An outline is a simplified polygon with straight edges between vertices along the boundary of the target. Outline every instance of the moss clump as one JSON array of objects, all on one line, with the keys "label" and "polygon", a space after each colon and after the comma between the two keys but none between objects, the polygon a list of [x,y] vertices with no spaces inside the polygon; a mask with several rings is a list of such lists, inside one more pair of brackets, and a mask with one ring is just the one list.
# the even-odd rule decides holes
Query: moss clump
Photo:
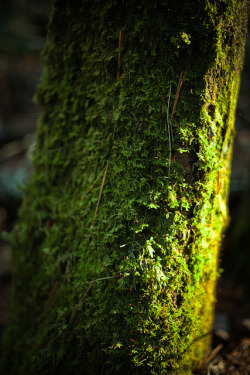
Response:
[{"label": "moss clump", "polygon": [[10,323],[5,337],[1,369],[9,374],[160,374],[190,373],[192,367],[202,362],[208,350],[208,333],[211,325],[217,267],[217,256],[221,232],[228,221],[226,203],[235,107],[246,31],[247,1],[160,1],[101,2],[57,0],[53,5],[47,44],[44,52],[45,70],[36,98],[44,107],[38,130],[34,160],[35,170],[20,211],[20,220],[13,234],[15,266],[15,295]]}]

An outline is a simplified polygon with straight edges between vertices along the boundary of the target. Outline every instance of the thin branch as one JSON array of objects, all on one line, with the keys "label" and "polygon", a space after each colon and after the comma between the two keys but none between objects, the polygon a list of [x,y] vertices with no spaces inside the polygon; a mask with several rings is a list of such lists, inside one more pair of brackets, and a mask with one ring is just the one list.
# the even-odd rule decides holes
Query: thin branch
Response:
[{"label": "thin branch", "polygon": [[209,356],[206,362],[207,363],[211,362],[212,360],[221,349],[223,348],[223,344],[219,344],[212,352]]},{"label": "thin branch", "polygon": [[182,71],[179,78],[179,81],[177,87],[174,103],[172,112],[171,116],[170,123],[171,124],[175,110],[177,106],[178,101],[181,87],[184,80],[184,77]]},{"label": "thin branch", "polygon": [[217,173],[217,193],[219,196],[220,192],[220,169]]},{"label": "thin branch", "polygon": [[82,304],[85,298],[90,290],[94,284],[95,282],[105,280],[112,279],[116,278],[120,276],[122,276],[126,273],[120,273],[118,274],[113,276],[107,277],[96,279],[91,281],[87,289],[84,294],[81,298],[79,302],[74,308],[71,315],[70,322],[71,322],[75,314],[77,307],[80,307]]},{"label": "thin branch", "polygon": [[173,134],[171,124],[169,121],[169,111],[170,107],[171,91],[171,87],[172,85],[170,84],[169,96],[168,100],[167,111],[167,122],[169,130],[169,132],[171,133],[171,137],[173,141]]},{"label": "thin branch", "polygon": [[89,286],[80,300],[78,305],[81,305],[83,302],[90,289],[91,289],[94,284],[95,280],[91,282]]},{"label": "thin branch", "polygon": [[[111,279],[116,278],[120,276],[122,276],[126,273],[120,273],[118,274],[117,274],[113,276],[105,277],[93,280],[90,282],[93,283],[99,281]],[[127,271],[127,272],[131,270],[131,269]]]},{"label": "thin branch", "polygon": [[[170,84],[169,94],[167,110],[167,121],[168,131],[169,147],[169,169],[168,174],[170,174],[171,160],[171,153],[172,149],[171,144],[171,129],[169,121],[169,109],[170,105],[171,91],[171,86]],[[165,129],[166,131],[166,127],[165,125]],[[173,135],[172,136],[173,138]]]},{"label": "thin branch", "polygon": [[81,306],[86,296],[92,287],[95,281],[92,281],[88,287],[84,294],[77,305],[74,307],[70,318],[70,322],[72,321],[76,312],[77,308]]},{"label": "thin branch", "polygon": [[97,217],[98,210],[101,197],[102,193],[105,180],[106,176],[109,163],[107,163],[104,174],[102,181],[102,182],[100,190],[97,204],[95,213],[94,217]]},{"label": "thin branch", "polygon": [[121,29],[119,32],[119,48],[118,59],[117,74],[116,81],[118,81],[120,77],[121,60],[121,58],[122,44],[122,40],[123,34]]},{"label": "thin branch", "polygon": [[96,279],[91,281],[89,286],[84,294],[80,300],[78,305],[81,305],[87,294],[94,284],[95,282],[100,281],[112,279],[122,276],[124,276],[127,272],[132,270],[132,268],[126,272],[120,273],[112,276],[100,278]]},{"label": "thin branch", "polygon": [[102,175],[106,167],[105,167],[93,183],[85,194],[80,200],[76,206],[77,208],[79,205],[85,198],[92,189],[96,183]]}]

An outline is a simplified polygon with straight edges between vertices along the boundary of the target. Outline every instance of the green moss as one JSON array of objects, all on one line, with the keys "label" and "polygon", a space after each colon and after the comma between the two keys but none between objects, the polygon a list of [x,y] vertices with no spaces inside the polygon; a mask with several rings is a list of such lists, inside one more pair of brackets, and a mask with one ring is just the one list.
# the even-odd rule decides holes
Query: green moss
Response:
[{"label": "green moss", "polygon": [[[175,3],[164,1],[160,3],[131,1],[129,5],[115,2],[78,1],[73,5],[67,0],[54,2],[47,43],[44,53],[45,65],[42,81],[37,93],[37,99],[44,107],[38,130],[34,159],[35,171],[28,187],[13,238],[16,275],[12,317],[5,339],[1,368],[11,374],[102,374],[186,374],[206,358],[213,311],[215,282],[217,275],[217,257],[221,233],[228,220],[226,204],[233,132],[233,122],[245,39],[247,1],[192,1]],[[177,85],[183,80],[180,90]]]}]

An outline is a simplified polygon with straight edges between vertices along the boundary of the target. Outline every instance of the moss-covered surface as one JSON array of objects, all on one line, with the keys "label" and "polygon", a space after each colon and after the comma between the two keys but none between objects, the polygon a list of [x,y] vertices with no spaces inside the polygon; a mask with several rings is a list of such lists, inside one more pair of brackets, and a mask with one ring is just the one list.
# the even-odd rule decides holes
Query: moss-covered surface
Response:
[{"label": "moss-covered surface", "polygon": [[26,192],[18,223],[12,237],[15,265],[15,293],[10,322],[5,338],[0,373],[11,374],[89,374],[187,374],[205,358],[209,349],[209,333],[211,326],[217,270],[217,256],[221,233],[228,220],[226,204],[235,108],[242,64],[248,6],[246,0],[132,1],[127,2],[88,0],[74,1],[58,0],[54,3],[44,55],[45,68],[36,99],[44,106],[39,126],[34,157],[35,172]]}]

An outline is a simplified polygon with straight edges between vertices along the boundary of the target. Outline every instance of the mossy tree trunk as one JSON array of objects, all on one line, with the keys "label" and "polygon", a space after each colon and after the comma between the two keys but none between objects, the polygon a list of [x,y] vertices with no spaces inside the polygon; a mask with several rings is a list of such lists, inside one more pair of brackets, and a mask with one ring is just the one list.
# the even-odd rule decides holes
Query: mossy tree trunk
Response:
[{"label": "mossy tree trunk", "polygon": [[222,231],[228,221],[227,200],[234,118],[245,39],[248,8],[247,0],[130,1],[56,0],[53,5],[46,47],[44,52],[45,66],[37,97],[43,108],[37,135],[34,163],[35,169],[20,211],[20,220],[12,236],[15,266],[15,292],[9,325],[5,336],[0,373],[25,374],[187,374],[207,357],[213,311],[218,251]]}]

